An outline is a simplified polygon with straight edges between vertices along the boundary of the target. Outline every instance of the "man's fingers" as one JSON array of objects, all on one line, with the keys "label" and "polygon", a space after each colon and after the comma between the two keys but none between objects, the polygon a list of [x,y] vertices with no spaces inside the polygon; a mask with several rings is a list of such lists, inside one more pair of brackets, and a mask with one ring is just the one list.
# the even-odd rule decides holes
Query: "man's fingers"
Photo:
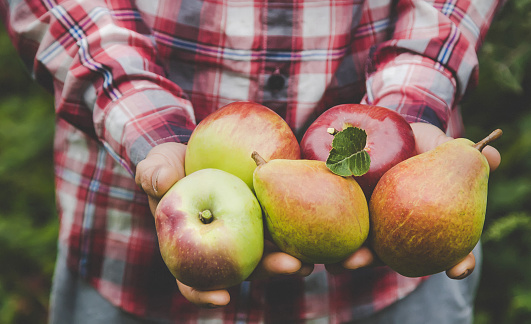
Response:
[{"label": "man's fingers", "polygon": [[416,149],[417,153],[420,154],[428,151],[438,146],[443,143],[452,139],[443,132],[439,128],[427,123],[419,122],[417,123],[411,123],[410,125],[413,131],[415,137]]},{"label": "man's fingers", "polygon": [[[432,149],[439,145],[452,139],[452,138],[445,135],[441,130],[434,126],[426,123],[412,123],[411,126],[415,135],[417,153],[422,153]],[[494,171],[499,165],[501,161],[501,156],[498,150],[488,144],[482,151],[483,155],[487,158],[491,171]]]},{"label": "man's fingers", "polygon": [[484,154],[487,159],[491,172],[497,169],[501,162],[501,155],[498,150],[493,147],[489,145],[488,145],[482,150],[483,156]]},{"label": "man's fingers", "polygon": [[467,277],[474,271],[476,262],[475,263],[475,258],[472,252],[471,252],[459,263],[446,271],[447,276],[452,279],[463,279]]},{"label": "man's fingers", "polygon": [[225,306],[230,302],[230,296],[227,290],[201,291],[186,285],[176,280],[179,289],[182,295],[189,301],[198,306],[208,308],[213,308]]},{"label": "man's fingers", "polygon": [[326,270],[332,274],[339,274],[348,270],[354,270],[360,268],[379,264],[379,259],[377,259],[372,251],[366,246],[363,246],[355,252],[345,260],[339,263],[326,265]]},{"label": "man's fingers", "polygon": [[282,252],[272,252],[265,256],[262,261],[262,265],[266,272],[271,275],[278,274],[291,274],[299,271],[302,265],[301,261]]},{"label": "man's fingers", "polygon": [[161,198],[174,183],[184,177],[184,159],[186,148],[185,144],[175,143],[166,143],[154,147],[149,153],[144,160],[138,163],[136,173],[135,181],[150,197],[157,198]]},{"label": "man's fingers", "polygon": [[251,280],[262,279],[278,275],[289,275],[308,276],[313,271],[314,265],[304,263],[297,259],[283,252],[277,252],[266,253],[258,266],[250,277]]}]

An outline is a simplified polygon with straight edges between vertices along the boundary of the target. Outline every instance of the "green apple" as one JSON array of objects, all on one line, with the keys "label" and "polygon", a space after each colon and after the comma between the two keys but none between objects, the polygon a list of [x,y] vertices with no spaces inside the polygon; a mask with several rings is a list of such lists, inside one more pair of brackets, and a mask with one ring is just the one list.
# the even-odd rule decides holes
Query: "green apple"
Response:
[{"label": "green apple", "polygon": [[233,102],[212,113],[200,122],[194,130],[188,142],[185,159],[185,171],[187,175],[201,169],[212,168],[223,170],[235,175],[242,179],[253,190],[253,175],[256,165],[251,157],[252,151],[258,151],[264,159],[269,160],[281,158],[290,159],[300,159],[300,149],[297,139],[288,125],[279,115],[272,110],[260,104],[251,102]]},{"label": "green apple", "polygon": [[182,283],[200,290],[209,290],[224,289],[239,284],[249,276],[262,258],[264,240],[263,233],[262,212],[259,203],[251,190],[241,179],[225,171],[214,169],[203,169],[183,178],[171,187],[158,204],[155,215],[156,226],[160,249],[164,261],[172,274]]}]

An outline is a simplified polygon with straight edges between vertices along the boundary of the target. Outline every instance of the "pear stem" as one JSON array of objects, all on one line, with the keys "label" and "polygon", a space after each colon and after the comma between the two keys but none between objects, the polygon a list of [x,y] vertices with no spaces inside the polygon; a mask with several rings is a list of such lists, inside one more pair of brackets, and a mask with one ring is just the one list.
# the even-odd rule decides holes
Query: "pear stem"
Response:
[{"label": "pear stem", "polygon": [[255,162],[257,166],[259,166],[263,165],[267,163],[256,151],[253,151],[253,153],[251,155],[252,158]]},{"label": "pear stem", "polygon": [[199,212],[199,218],[203,224],[208,224],[212,222],[213,220],[213,215],[211,211],[207,209],[201,212]]},{"label": "pear stem", "polygon": [[336,129],[332,127],[328,128],[327,127],[327,132],[331,135],[335,136],[335,135],[340,132]]},{"label": "pear stem", "polygon": [[487,145],[500,137],[503,133],[501,129],[496,129],[490,134],[482,140],[476,143],[476,144],[472,146],[477,149],[481,152]]}]

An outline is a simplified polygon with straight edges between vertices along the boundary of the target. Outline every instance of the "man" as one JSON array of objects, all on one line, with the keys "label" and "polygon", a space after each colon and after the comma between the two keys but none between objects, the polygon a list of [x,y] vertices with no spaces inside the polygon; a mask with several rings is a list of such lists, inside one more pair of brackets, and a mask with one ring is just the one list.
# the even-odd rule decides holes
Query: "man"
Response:
[{"label": "man", "polygon": [[[341,266],[357,270],[332,275],[319,266],[307,265],[281,252],[266,253],[253,279],[227,291],[202,292],[177,283],[167,270],[159,254],[151,212],[170,185],[182,177],[185,144],[194,126],[211,112],[234,100],[258,101],[280,114],[300,137],[310,122],[326,109],[341,103],[368,103],[396,110],[413,125],[419,153],[449,139],[444,134],[461,135],[457,104],[476,79],[478,63],[476,53],[500,4],[495,0],[411,1],[372,0],[320,1],[244,1],[151,0],[1,1],[0,11],[15,46],[36,80],[55,94],[57,119],[55,149],[57,202],[61,225],[58,246],[58,261],[52,294],[51,323],[147,322],[197,322],[204,321],[289,323],[312,322],[386,321],[389,317],[411,323],[444,317],[449,323],[470,322],[478,271],[471,274],[476,262],[472,254],[447,272],[450,278],[470,277],[462,281],[446,279],[444,274],[425,278],[405,278],[384,267],[367,267],[374,257],[367,248],[359,250]],[[484,151],[494,169],[499,162],[499,152],[490,147]],[[221,308],[209,310],[192,304]],[[419,313],[411,305],[423,307]],[[414,320],[410,316],[425,315]]]}]

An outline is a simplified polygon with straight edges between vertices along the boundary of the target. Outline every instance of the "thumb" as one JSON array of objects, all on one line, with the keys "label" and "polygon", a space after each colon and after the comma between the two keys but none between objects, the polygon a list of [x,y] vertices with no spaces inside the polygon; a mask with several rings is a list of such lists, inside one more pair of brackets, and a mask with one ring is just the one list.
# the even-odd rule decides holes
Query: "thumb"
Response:
[{"label": "thumb", "polygon": [[185,176],[184,165],[184,160],[186,149],[186,145],[179,143],[165,143],[154,147],[148,154],[145,159],[138,163],[135,178],[136,182],[150,198],[150,206],[154,211],[152,204],[157,201],[169,190],[172,185]]},{"label": "thumb", "polygon": [[417,153],[420,154],[428,151],[438,146],[443,143],[451,140],[452,138],[447,136],[442,130],[437,127],[427,123],[419,122],[417,123],[411,123],[410,125],[413,131],[415,137],[416,149]]}]

